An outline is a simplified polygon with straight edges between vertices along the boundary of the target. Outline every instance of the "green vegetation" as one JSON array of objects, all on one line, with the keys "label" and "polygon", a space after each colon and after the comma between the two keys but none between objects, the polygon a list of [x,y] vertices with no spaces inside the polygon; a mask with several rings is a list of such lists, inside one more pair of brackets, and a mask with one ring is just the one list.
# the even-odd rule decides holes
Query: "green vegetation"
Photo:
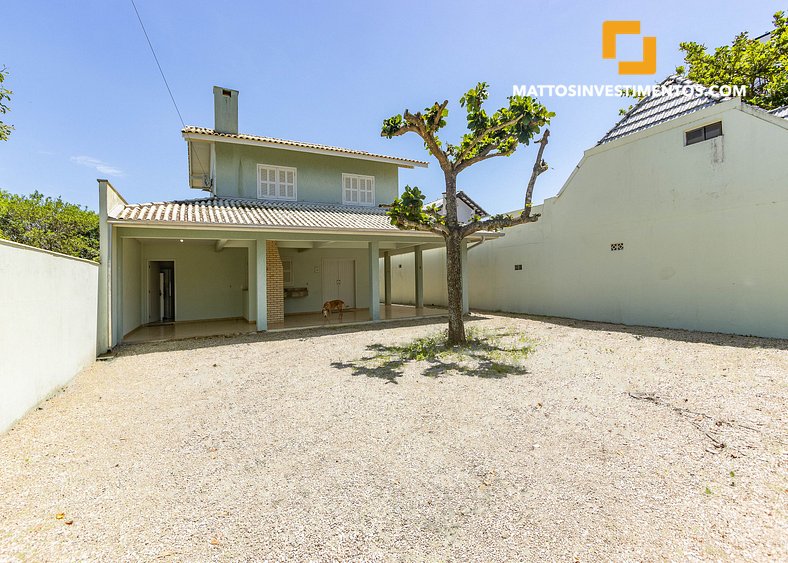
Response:
[{"label": "green vegetation", "polygon": [[510,375],[527,373],[523,363],[536,348],[522,333],[503,330],[478,330],[474,327],[469,327],[466,331],[466,343],[459,345],[450,345],[447,330],[414,339],[404,344],[386,346],[374,343],[366,348],[374,354],[353,362],[332,364],[338,368],[352,368],[355,375],[363,375],[385,379],[394,382],[403,375],[403,367],[410,362],[426,362],[422,374],[435,377],[453,373],[478,377],[499,378]]},{"label": "green vegetation", "polygon": [[[8,75],[7,69],[3,66],[0,70],[0,115],[7,113],[10,109],[4,102],[11,99],[10,98],[12,91],[3,87],[3,83]],[[1,121],[0,122],[0,141],[6,141],[14,127]]]},{"label": "green vegetation", "polygon": [[99,219],[97,214],[77,205],[65,202],[61,198],[53,199],[36,191],[29,196],[16,195],[0,190],[0,237],[11,241],[90,260],[98,261],[99,251]]},{"label": "green vegetation", "polygon": [[[741,99],[748,103],[769,110],[788,105],[788,19],[783,11],[779,11],[773,15],[773,29],[760,38],[751,38],[747,32],[742,32],[735,37],[731,44],[718,47],[710,53],[704,44],[689,41],[680,43],[679,48],[684,54],[684,65],[676,67],[676,73],[702,85],[708,86],[721,85],[746,86],[747,94]],[[627,90],[622,96],[640,101],[644,97],[636,95],[634,90]],[[633,106],[620,110],[620,114],[627,113]]]},{"label": "green vegetation", "polygon": [[746,102],[767,109],[773,109],[788,104],[788,19],[783,11],[774,14],[773,21],[774,27],[767,36],[759,38],[751,38],[746,31],[738,34],[731,44],[718,47],[711,53],[707,52],[706,46],[695,42],[680,42],[680,49],[684,54],[685,66],[676,67],[677,73],[705,86],[725,84],[747,86],[747,95],[742,99]]}]

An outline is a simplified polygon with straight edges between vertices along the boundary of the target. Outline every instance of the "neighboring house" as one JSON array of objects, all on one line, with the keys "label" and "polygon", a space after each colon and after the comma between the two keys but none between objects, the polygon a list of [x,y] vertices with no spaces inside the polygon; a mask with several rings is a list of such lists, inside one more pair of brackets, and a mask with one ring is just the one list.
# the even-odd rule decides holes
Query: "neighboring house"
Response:
[{"label": "neighboring house", "polygon": [[[456,193],[457,199],[457,215],[458,219],[461,223],[470,222],[476,216],[483,218],[489,215],[483,208],[467,195],[464,191],[461,190]],[[425,206],[429,206],[434,205],[439,206],[441,215],[445,215],[445,192],[442,198],[426,203]]]},{"label": "neighboring house", "polygon": [[[700,88],[693,96],[646,98],[634,106],[582,159],[559,193],[533,209],[542,215],[537,222],[507,229],[505,237],[472,247],[468,255],[472,307],[629,324],[788,338],[788,118],[788,106],[768,112]],[[427,304],[445,304],[445,252],[435,249],[423,255]],[[391,267],[404,279],[412,275],[413,259],[398,255]],[[395,283],[394,302],[407,303],[414,301],[410,285]],[[698,86],[685,79],[670,76],[663,84]]]},{"label": "neighboring house", "polygon": [[[428,166],[425,162],[341,148],[242,134],[238,132],[238,91],[214,87],[215,128],[185,127],[182,134],[188,145],[190,187],[209,193],[195,200],[128,204],[106,180],[100,180],[101,256],[99,315],[99,340],[101,349],[111,348],[137,328],[150,323],[242,318],[254,323],[258,331],[282,326],[286,315],[319,312],[325,300],[342,299],[349,308],[368,310],[368,319],[380,319],[378,257],[407,252],[420,259],[422,249],[442,245],[442,238],[433,234],[400,230],[390,224],[381,205],[390,204],[398,195],[398,169]],[[421,269],[413,276],[413,288],[423,287]]]}]

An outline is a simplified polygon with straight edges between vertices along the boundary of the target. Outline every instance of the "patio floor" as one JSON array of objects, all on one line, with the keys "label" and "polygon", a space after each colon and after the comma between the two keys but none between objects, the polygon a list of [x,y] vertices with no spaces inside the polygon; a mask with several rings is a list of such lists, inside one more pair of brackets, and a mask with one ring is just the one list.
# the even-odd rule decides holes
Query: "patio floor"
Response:
[{"label": "patio floor", "polygon": [[[199,321],[189,321],[141,326],[124,337],[123,343],[137,343],[211,336],[230,335],[256,332],[256,326],[242,318]],[[371,322],[368,308],[345,311],[341,320],[335,312],[327,319],[320,313],[303,313],[286,315],[283,323],[273,323],[269,325],[269,332],[294,329],[355,324]],[[380,306],[381,322],[394,320],[446,315],[446,310],[442,308],[428,307],[419,308],[405,305],[398,305]]]}]

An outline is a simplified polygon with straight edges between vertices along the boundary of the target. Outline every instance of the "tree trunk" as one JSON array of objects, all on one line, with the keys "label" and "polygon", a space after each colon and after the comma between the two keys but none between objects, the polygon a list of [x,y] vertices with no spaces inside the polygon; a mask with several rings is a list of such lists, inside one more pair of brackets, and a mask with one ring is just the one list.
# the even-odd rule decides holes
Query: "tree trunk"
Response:
[{"label": "tree trunk", "polygon": [[461,239],[458,232],[452,232],[446,238],[446,253],[448,301],[448,314],[449,318],[448,329],[448,344],[453,346],[467,343],[462,315],[463,302],[462,297],[463,288],[462,284]]}]

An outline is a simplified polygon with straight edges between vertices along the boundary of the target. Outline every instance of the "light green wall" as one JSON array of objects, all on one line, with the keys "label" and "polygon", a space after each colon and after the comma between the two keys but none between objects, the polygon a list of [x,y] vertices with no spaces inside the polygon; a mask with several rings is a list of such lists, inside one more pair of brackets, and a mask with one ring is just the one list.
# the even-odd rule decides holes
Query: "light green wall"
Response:
[{"label": "light green wall", "polygon": [[142,298],[142,271],[141,267],[142,253],[142,246],[136,239],[124,239],[123,266],[122,270],[124,274],[123,284],[123,335],[127,334],[142,324],[142,312],[140,306]]},{"label": "light green wall", "polygon": [[367,249],[311,249],[301,252],[294,249],[279,248],[281,258],[291,258],[293,265],[293,287],[308,287],[309,296],[301,298],[285,298],[285,314],[320,311],[324,302],[322,291],[322,261],[326,258],[345,258],[355,260],[355,295],[357,308],[369,308],[369,282]]},{"label": "light green wall", "polygon": [[[226,248],[217,253],[213,244],[198,244],[188,241],[184,243],[145,243],[142,247],[142,267],[146,268],[149,260],[175,260],[176,308],[176,321],[201,320],[208,319],[238,317],[242,317],[242,291],[247,285],[247,248]],[[146,310],[144,300],[140,300],[141,316],[144,320]],[[124,270],[124,278],[128,279],[128,270]]]},{"label": "light green wall", "polygon": [[230,197],[257,198],[257,164],[266,164],[293,167],[297,169],[297,197],[299,201],[305,201],[342,203],[341,182],[342,172],[375,176],[375,186],[376,204],[392,202],[398,194],[398,166],[391,164],[341,157],[226,143],[216,143],[216,195]]}]

